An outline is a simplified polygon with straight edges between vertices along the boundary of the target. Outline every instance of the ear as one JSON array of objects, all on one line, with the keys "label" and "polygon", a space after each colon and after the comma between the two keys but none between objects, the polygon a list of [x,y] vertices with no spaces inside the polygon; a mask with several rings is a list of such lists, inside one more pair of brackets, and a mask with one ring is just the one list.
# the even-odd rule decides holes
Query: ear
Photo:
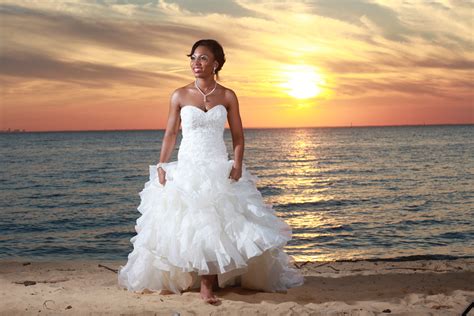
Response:
[{"label": "ear", "polygon": [[216,67],[217,69],[219,65],[216,61],[214,64],[215,69]]}]

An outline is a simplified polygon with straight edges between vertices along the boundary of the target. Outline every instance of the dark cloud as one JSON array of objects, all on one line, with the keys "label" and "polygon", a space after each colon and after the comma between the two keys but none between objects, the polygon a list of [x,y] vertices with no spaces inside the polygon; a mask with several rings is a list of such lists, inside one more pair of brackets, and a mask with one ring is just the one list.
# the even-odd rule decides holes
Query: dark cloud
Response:
[{"label": "dark cloud", "polygon": [[364,16],[376,25],[382,30],[382,35],[389,40],[403,42],[407,41],[406,35],[408,35],[412,33],[410,29],[399,19],[396,12],[388,7],[375,3],[363,1],[339,1],[323,0],[317,1],[310,1],[308,4],[314,14],[331,18],[356,25],[359,27],[364,27],[364,25],[360,19]]},{"label": "dark cloud", "polygon": [[[152,4],[153,5],[157,5],[159,2],[159,0],[115,0],[113,4],[116,5],[127,5],[131,4],[136,5],[148,5]],[[106,6],[110,5],[110,1],[104,0],[95,0],[97,4],[104,5],[102,6]]]},{"label": "dark cloud", "polygon": [[395,92],[411,96],[417,96],[421,98],[428,96],[441,98],[449,100],[456,100],[460,102],[472,103],[473,93],[461,94],[453,94],[451,90],[460,88],[469,93],[472,84],[465,81],[459,81],[455,79],[450,80],[446,79],[441,82],[437,82],[436,78],[432,80],[420,80],[416,81],[407,79],[396,79],[384,80],[366,79],[350,78],[345,81],[341,81],[337,88],[337,93],[341,95],[357,96],[367,93],[375,93],[378,95],[383,95],[383,93],[391,93]]},{"label": "dark cloud", "polygon": [[443,4],[444,3],[433,1],[426,1],[425,4],[426,5],[431,7],[435,9],[438,9],[444,11],[450,11],[451,9]]},{"label": "dark cloud", "polygon": [[388,71],[400,71],[403,69],[410,71],[418,71],[424,68],[428,68],[439,69],[443,71],[448,70],[462,70],[469,71],[474,70],[474,60],[469,60],[464,57],[451,55],[447,57],[427,53],[425,57],[421,58],[412,56],[407,54],[400,54],[396,55],[377,52],[373,52],[366,61],[362,61],[344,60],[340,59],[336,60],[317,57],[313,58],[312,63],[325,68],[328,72],[333,73],[382,73]]},{"label": "dark cloud", "polygon": [[[331,18],[355,25],[362,28],[366,27],[360,19],[364,16],[378,27],[381,31],[381,36],[391,41],[400,42],[410,45],[411,37],[417,37],[425,40],[436,46],[445,47],[467,51],[472,51],[472,40],[466,40],[454,34],[449,34],[449,29],[445,32],[431,31],[416,29],[405,23],[400,19],[397,12],[390,8],[373,2],[365,1],[347,1],[316,0],[308,2],[308,6],[314,14]],[[438,2],[427,1],[422,3],[433,8],[447,12],[452,19],[460,18],[457,13],[450,8]],[[461,5],[462,0],[457,1],[452,1],[453,6],[458,8],[462,6],[470,9],[474,8],[474,4],[465,4],[470,1],[466,1]],[[369,34],[358,38],[365,42],[374,45],[381,45],[374,42],[371,35]],[[414,10],[417,8],[411,8],[408,2],[404,3],[405,8]],[[356,38],[358,35],[350,35]]]},{"label": "dark cloud", "polygon": [[174,74],[158,73],[123,68],[102,64],[78,61],[65,61],[59,60],[57,56],[50,56],[35,52],[29,52],[9,50],[4,52],[0,61],[0,75],[18,77],[30,79],[41,79],[73,83],[92,88],[103,88],[116,83],[148,87],[156,87],[161,80],[174,81],[182,81],[183,77]]},{"label": "dark cloud", "polygon": [[172,3],[177,5],[181,8],[192,13],[198,13],[203,15],[216,13],[220,14],[224,14],[229,16],[240,17],[256,17],[256,12],[247,9],[241,6],[233,0],[198,0],[200,1],[192,0],[164,0],[168,3]]},{"label": "dark cloud", "polygon": [[[0,19],[2,23],[2,49],[0,53],[1,62],[0,74],[28,78],[39,78],[73,82],[92,87],[104,87],[106,83],[119,82],[143,86],[153,86],[157,84],[157,80],[179,80],[184,78],[173,74],[168,74],[164,71],[158,74],[144,71],[111,66],[106,59],[99,63],[94,63],[78,61],[67,61],[68,49],[72,50],[78,47],[86,46],[99,47],[111,50],[116,57],[121,52],[129,52],[163,58],[188,60],[186,56],[195,41],[201,38],[219,38],[219,34],[192,27],[164,22],[149,23],[124,20],[95,20],[77,17],[66,14],[11,5],[0,5]],[[188,46],[188,50],[176,51],[176,47],[182,46],[183,42]],[[231,46],[232,41],[226,39],[223,44]],[[31,39],[31,44],[25,44],[24,38]],[[41,44],[43,38],[49,45]],[[182,66],[188,65],[186,60]],[[24,44],[18,44],[18,40]]]},{"label": "dark cloud", "polygon": [[449,0],[450,4],[454,7],[460,7],[470,9],[474,9],[474,2],[467,0]]},{"label": "dark cloud", "polygon": [[330,73],[374,73],[380,71],[380,65],[370,62],[364,62],[345,60],[326,60],[326,61],[319,59],[317,62],[319,67],[320,66]]},{"label": "dark cloud", "polygon": [[[3,22],[3,32],[7,38],[12,35],[17,36],[25,35],[30,37],[34,36],[38,39],[42,37],[54,38],[60,44],[91,44],[117,50],[149,55],[163,55],[176,56],[176,53],[168,43],[188,42],[190,47],[196,39],[217,35],[201,29],[166,22],[152,24],[147,22],[135,23],[128,21],[101,21],[96,18],[92,19],[80,18],[62,13],[56,13],[17,6],[7,5],[0,5],[0,18]],[[182,52],[183,57],[189,52]]]},{"label": "dark cloud", "polygon": [[451,69],[456,70],[454,69],[461,70],[474,70],[474,60],[468,60],[463,58],[453,59],[445,58],[438,56],[435,56],[426,58],[414,62],[414,66],[419,67],[430,68]]}]

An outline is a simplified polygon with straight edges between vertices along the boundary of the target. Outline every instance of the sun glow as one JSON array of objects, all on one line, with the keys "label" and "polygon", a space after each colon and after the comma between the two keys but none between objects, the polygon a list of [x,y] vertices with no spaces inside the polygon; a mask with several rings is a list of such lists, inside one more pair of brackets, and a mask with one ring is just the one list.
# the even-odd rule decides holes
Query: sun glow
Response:
[{"label": "sun glow", "polygon": [[314,67],[306,65],[292,65],[287,67],[287,69],[282,72],[282,76],[288,81],[280,85],[285,88],[287,94],[296,98],[301,99],[305,99],[309,98],[314,97],[322,93],[323,90],[322,87],[324,85],[325,81],[323,77]]}]

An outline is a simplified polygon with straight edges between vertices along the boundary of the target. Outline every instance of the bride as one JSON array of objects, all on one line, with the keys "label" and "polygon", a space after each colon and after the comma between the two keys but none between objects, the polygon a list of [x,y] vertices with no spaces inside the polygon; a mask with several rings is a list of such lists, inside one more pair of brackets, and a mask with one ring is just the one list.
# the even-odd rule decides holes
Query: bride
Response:
[{"label": "bride", "polygon": [[[150,179],[140,193],[141,201],[138,209],[142,215],[137,219],[135,229],[137,234],[130,239],[134,249],[128,256],[127,264],[119,268],[118,281],[120,286],[132,291],[157,290],[179,294],[183,291],[199,287],[201,298],[206,302],[213,304],[220,302],[212,290],[232,285],[240,285],[246,288],[270,292],[283,291],[304,284],[304,279],[298,270],[291,267],[293,259],[282,250],[291,237],[291,227],[278,217],[270,204],[266,204],[256,186],[258,177],[250,173],[243,162],[244,148],[244,137],[237,96],[234,91],[217,83],[218,73],[226,62],[222,46],[213,39],[202,39],[193,44],[190,54],[190,66],[195,78],[194,82],[175,90],[171,95],[167,125],[162,144],[159,164],[150,166]],[[227,120],[232,136],[234,159],[229,159],[223,135]],[[182,140],[179,148],[177,161],[170,161],[180,126],[182,126]]]}]

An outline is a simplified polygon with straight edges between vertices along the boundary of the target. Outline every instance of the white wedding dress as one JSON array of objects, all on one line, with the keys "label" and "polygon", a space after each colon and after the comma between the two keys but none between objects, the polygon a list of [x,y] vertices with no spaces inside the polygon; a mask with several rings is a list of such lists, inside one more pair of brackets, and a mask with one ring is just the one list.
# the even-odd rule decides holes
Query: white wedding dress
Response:
[{"label": "white wedding dress", "polygon": [[258,178],[247,170],[244,163],[241,179],[234,181],[228,178],[234,161],[229,159],[223,135],[227,116],[226,106],[218,104],[206,112],[193,105],[185,105],[180,112],[182,123],[182,138],[178,153],[178,159],[164,166],[167,181],[164,186],[158,180],[156,165],[149,165],[150,178],[140,193],[141,202],[137,209],[141,214],[135,225],[136,235],[130,239],[134,249],[129,255],[126,265],[119,268],[118,277],[119,286],[130,291],[157,290],[165,289],[178,294],[187,289],[199,288],[201,275],[217,273],[219,287],[223,288],[229,285],[239,285],[244,288],[270,292],[283,291],[303,284],[304,279],[299,270],[292,267],[293,258],[284,252],[283,247],[291,238],[291,227],[276,215],[270,204],[265,204],[256,186]]}]

